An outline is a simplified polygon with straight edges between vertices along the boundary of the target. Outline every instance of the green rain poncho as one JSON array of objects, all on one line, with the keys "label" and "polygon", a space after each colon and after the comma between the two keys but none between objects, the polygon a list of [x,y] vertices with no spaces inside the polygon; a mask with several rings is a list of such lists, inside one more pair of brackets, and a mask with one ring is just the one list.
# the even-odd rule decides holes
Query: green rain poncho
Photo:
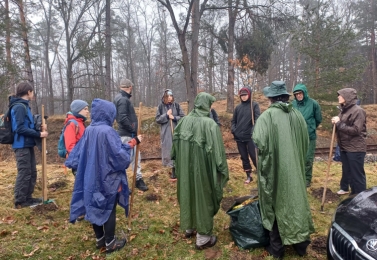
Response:
[{"label": "green rain poncho", "polygon": [[272,104],[258,119],[253,134],[253,138],[259,150],[258,155],[258,185],[260,206],[263,224],[266,229],[271,231],[273,224],[276,219],[281,238],[284,245],[296,244],[310,239],[310,235],[314,230],[309,204],[307,198],[305,179],[305,158],[308,146],[309,139],[305,121],[300,112],[292,108],[292,104],[278,102]]},{"label": "green rain poncho", "polygon": [[211,104],[215,101],[215,97],[203,92],[198,94],[195,100],[194,109],[189,115],[182,118],[174,131],[173,145],[171,156],[175,161],[176,173],[178,181],[177,186],[177,194],[180,207],[180,228],[184,230],[196,228],[198,233],[202,235],[211,235],[213,227],[213,218],[219,209],[223,194],[223,188],[228,180],[228,169],[222,135],[218,126],[209,116]]}]

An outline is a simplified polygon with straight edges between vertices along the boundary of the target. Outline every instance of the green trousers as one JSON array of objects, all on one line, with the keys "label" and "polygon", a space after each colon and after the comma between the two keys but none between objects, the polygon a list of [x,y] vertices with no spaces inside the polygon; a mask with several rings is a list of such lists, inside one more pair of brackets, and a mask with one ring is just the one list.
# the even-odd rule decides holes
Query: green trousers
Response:
[{"label": "green trousers", "polygon": [[306,158],[305,169],[306,182],[309,183],[311,183],[312,178],[313,164],[315,151],[316,145],[316,139],[312,140],[310,140]]}]

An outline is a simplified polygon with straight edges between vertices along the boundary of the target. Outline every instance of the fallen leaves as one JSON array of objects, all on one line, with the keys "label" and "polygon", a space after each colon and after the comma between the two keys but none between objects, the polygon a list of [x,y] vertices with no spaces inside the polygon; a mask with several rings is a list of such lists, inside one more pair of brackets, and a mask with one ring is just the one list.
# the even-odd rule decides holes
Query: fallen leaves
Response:
[{"label": "fallen leaves", "polygon": [[210,248],[206,250],[205,251],[205,258],[208,259],[217,259],[221,257],[222,255],[221,251],[216,249]]},{"label": "fallen leaves", "polygon": [[36,251],[39,250],[39,247],[36,247],[35,249],[28,254],[26,253],[22,254],[24,255],[22,256],[29,257],[33,256]]},{"label": "fallen leaves", "polygon": [[3,218],[0,222],[0,224],[10,224],[8,225],[13,224],[16,222],[16,218],[15,220],[12,216],[10,216]]}]

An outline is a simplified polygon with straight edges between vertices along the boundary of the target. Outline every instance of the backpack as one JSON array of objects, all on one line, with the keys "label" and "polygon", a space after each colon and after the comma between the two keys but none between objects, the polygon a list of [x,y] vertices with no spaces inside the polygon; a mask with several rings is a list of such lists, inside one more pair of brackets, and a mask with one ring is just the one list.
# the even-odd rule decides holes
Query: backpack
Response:
[{"label": "backpack", "polygon": [[58,143],[58,155],[63,158],[66,158],[67,153],[68,153],[65,146],[64,132],[66,128],[69,124],[71,122],[73,122],[77,128],[76,135],[78,131],[78,122],[76,120],[72,119],[71,119],[67,121],[67,122],[64,126],[61,132],[60,137]]},{"label": "backpack", "polygon": [[25,105],[19,102],[17,102],[9,106],[9,108],[4,114],[0,116],[0,144],[13,144],[14,140],[14,134],[12,130],[11,115],[11,111],[12,107],[16,105],[16,104],[20,104],[25,107],[26,112],[27,114],[27,109]]}]

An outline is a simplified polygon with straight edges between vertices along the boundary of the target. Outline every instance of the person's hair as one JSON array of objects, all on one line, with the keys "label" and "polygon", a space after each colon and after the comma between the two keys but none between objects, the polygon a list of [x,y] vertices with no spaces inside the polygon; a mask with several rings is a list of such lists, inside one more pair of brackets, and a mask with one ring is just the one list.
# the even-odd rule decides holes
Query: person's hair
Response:
[{"label": "person's hair", "polygon": [[284,95],[274,96],[276,97],[270,97],[272,103],[279,102],[285,102],[285,103],[289,101],[289,98],[290,96],[286,94],[282,94]]},{"label": "person's hair", "polygon": [[27,82],[22,82],[18,84],[16,88],[16,97],[21,97],[28,94],[29,91],[33,91],[33,87]]},{"label": "person's hair", "polygon": [[[163,97],[163,102],[164,104],[168,104],[168,99],[169,95],[168,94],[167,95],[168,91],[172,91],[170,90],[165,90]],[[174,97],[172,94],[172,103],[174,103]]]}]

